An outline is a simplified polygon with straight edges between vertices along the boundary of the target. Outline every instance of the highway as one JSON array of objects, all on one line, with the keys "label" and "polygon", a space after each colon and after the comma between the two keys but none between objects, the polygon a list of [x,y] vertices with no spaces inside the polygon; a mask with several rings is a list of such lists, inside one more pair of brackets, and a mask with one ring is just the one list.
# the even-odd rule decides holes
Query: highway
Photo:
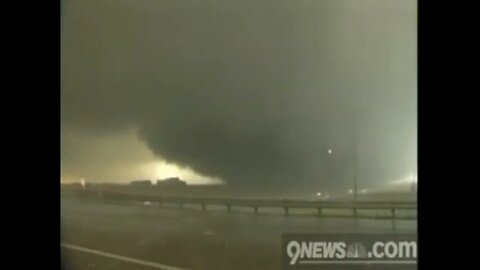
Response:
[{"label": "highway", "polygon": [[[288,232],[316,233],[327,232],[416,232],[416,220],[361,219],[292,215],[266,211],[260,215],[253,215],[250,209],[228,212],[221,208],[203,211],[199,209],[166,205],[160,208],[157,204],[144,205],[140,203],[126,202],[105,202],[65,197],[61,201],[62,243],[81,249],[62,247],[63,267],[68,270],[95,269],[156,269],[147,263],[155,264],[182,269],[281,269],[280,252],[281,234]],[[114,255],[109,257],[81,250],[82,248]],[[146,264],[131,262],[136,260],[147,262]],[[127,260],[117,259],[121,257]]]}]

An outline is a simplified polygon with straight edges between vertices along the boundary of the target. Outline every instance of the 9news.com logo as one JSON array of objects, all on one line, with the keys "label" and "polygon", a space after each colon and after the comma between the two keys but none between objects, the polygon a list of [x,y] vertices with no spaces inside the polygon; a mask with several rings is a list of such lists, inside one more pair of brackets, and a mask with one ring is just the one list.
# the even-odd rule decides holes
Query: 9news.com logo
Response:
[{"label": "9news.com logo", "polygon": [[285,234],[282,238],[282,261],[283,269],[416,269],[417,257],[417,245],[416,234]]}]

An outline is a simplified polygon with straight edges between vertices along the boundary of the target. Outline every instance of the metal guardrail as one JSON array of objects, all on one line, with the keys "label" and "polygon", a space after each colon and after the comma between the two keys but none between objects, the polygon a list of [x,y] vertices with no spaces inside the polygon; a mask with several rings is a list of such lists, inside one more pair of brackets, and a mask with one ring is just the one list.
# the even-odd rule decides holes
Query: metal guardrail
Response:
[{"label": "metal guardrail", "polygon": [[282,199],[284,200],[274,199],[236,199],[214,198],[171,197],[155,195],[147,195],[98,191],[86,191],[80,190],[80,194],[90,197],[100,197],[104,199],[115,200],[125,200],[157,202],[161,206],[167,203],[177,204],[181,207],[187,204],[200,205],[202,210],[206,210],[208,205],[224,206],[229,211],[234,207],[253,207],[254,213],[258,213],[259,207],[280,208],[284,209],[285,214],[289,214],[289,210],[293,208],[302,208],[317,209],[320,216],[324,209],[341,209],[352,210],[353,216],[356,216],[358,210],[389,210],[393,219],[397,218],[396,210],[417,210],[417,203],[410,201],[319,201],[295,200]]}]

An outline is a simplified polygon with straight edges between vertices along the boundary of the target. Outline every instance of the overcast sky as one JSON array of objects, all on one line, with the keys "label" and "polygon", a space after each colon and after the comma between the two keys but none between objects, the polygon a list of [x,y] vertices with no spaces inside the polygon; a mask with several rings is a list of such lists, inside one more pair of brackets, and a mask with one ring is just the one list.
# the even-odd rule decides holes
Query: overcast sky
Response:
[{"label": "overcast sky", "polygon": [[85,178],[89,181],[124,181],[179,176],[192,183],[224,182],[233,185],[258,185],[347,186],[352,182],[354,152],[360,186],[368,187],[406,177],[414,172],[416,163],[417,19],[416,1],[412,0],[77,0],[63,0],[62,5],[62,104],[62,181],[70,181]]}]

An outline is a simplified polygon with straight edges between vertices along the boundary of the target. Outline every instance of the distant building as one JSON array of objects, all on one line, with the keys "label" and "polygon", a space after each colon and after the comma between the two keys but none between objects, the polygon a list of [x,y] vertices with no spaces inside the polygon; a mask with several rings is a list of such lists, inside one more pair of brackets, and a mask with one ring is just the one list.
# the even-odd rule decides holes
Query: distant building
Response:
[{"label": "distant building", "polygon": [[164,179],[162,180],[158,180],[156,184],[159,187],[166,187],[171,188],[184,187],[186,186],[186,182],[181,180],[177,177],[173,177],[171,178]]},{"label": "distant building", "polygon": [[152,182],[149,180],[138,180],[130,182],[130,186],[139,187],[150,187],[152,186]]}]

